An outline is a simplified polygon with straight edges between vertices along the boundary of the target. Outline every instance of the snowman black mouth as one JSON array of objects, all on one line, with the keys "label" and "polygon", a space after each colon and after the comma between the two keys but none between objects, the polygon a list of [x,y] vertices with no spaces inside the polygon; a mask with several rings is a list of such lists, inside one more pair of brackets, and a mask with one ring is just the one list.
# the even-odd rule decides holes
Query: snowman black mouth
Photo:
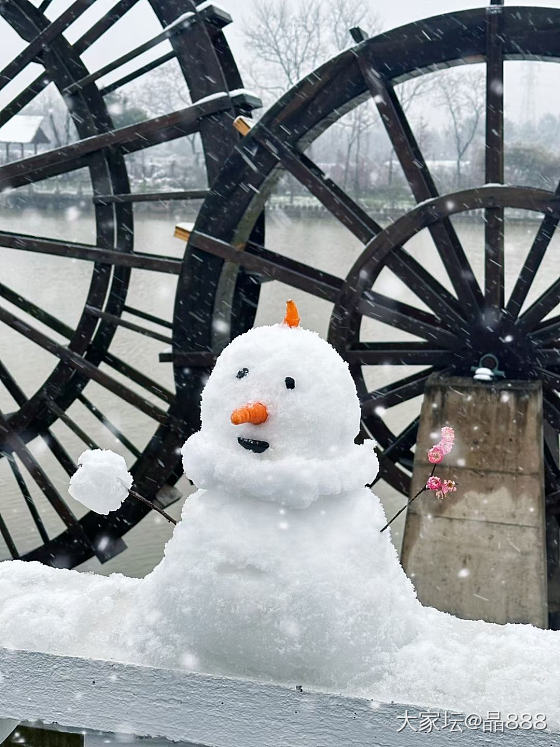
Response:
[{"label": "snowman black mouth", "polygon": [[243,438],[239,437],[238,442],[242,447],[248,450],[252,451],[256,453],[262,453],[269,448],[269,443],[265,441]]}]

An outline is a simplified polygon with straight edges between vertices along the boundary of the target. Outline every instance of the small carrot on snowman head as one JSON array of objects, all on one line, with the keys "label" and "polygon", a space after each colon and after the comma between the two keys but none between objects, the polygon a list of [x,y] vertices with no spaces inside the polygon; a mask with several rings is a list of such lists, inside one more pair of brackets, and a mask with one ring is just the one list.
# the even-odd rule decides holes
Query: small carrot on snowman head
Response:
[{"label": "small carrot on snowman head", "polygon": [[109,450],[95,449],[83,451],[78,460],[78,469],[70,479],[69,494],[76,500],[96,513],[105,515],[118,509],[129,495],[144,503],[162,514],[166,519],[175,524],[175,520],[150,501],[132,489],[133,479],[127,468],[124,457]]}]

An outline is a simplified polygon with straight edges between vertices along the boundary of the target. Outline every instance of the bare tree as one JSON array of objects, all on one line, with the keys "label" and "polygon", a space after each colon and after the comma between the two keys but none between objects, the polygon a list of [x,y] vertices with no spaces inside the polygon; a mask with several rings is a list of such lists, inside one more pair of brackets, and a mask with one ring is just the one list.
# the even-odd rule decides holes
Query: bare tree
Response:
[{"label": "bare tree", "polygon": [[[372,35],[378,32],[380,25],[378,17],[371,9],[371,2],[367,0],[309,0],[303,3],[299,0],[255,0],[251,17],[246,18],[244,32],[250,56],[248,67],[253,83],[265,100],[282,93],[314,69],[322,62],[353,44],[349,29],[354,26],[362,26]],[[344,187],[350,181],[352,165],[354,172],[353,181],[355,190],[358,185],[358,176],[363,159],[363,150],[367,143],[366,133],[376,120],[372,107],[358,107],[346,115],[337,126],[337,132],[344,132],[345,148],[344,162],[342,166]]]},{"label": "bare tree", "polygon": [[331,0],[324,5],[328,45],[335,51],[340,51],[353,44],[349,33],[349,29],[356,26],[360,26],[371,36],[377,34],[381,28],[380,16],[371,10],[371,4],[365,0]]},{"label": "bare tree", "polygon": [[323,46],[321,34],[323,26],[323,5],[320,0],[307,0],[304,4],[290,0],[260,0],[254,4],[252,16],[245,20],[244,32],[250,55],[250,74],[256,87],[265,92],[277,94],[292,86],[306,73],[314,69],[323,53]]},{"label": "bare tree", "polygon": [[[161,116],[172,110],[178,110],[188,106],[192,103],[186,83],[177,60],[171,60],[128,86],[120,95],[121,100],[126,98],[136,107],[143,109],[149,117]],[[188,146],[189,162],[193,164],[193,169],[190,173],[194,180],[203,183],[204,173],[204,155],[199,134],[193,134],[182,139],[180,149],[184,141]],[[171,176],[175,176],[175,159],[170,157],[170,168]],[[141,161],[140,167],[144,172],[144,165]],[[173,151],[175,146],[171,144]]]},{"label": "bare tree", "polygon": [[467,72],[450,70],[438,74],[437,85],[437,102],[449,115],[451,120],[449,130],[455,147],[456,175],[456,186],[460,188],[462,176],[462,161],[478,130],[485,105],[484,88],[484,76],[482,72],[476,71]]},{"label": "bare tree", "polygon": [[379,27],[378,17],[370,10],[370,0],[276,0],[255,0],[251,14],[244,19],[244,32],[249,60],[249,70],[255,87],[265,93],[272,93],[276,96],[290,87],[333,55],[352,44],[349,30],[352,26],[364,25],[371,34],[375,33]]},{"label": "bare tree", "polygon": [[[371,11],[370,4],[363,0],[332,0],[325,7],[326,26],[329,31],[329,39],[332,52],[341,51],[354,43],[349,35],[349,29],[356,26],[362,27],[369,35],[373,36],[380,31],[381,25],[379,16]],[[353,190],[356,195],[360,193],[360,173],[365,156],[364,149],[368,150],[367,133],[377,121],[375,111],[372,104],[355,107],[339,122],[337,127],[346,130],[347,143],[343,174],[343,187],[347,189],[350,179],[350,166],[353,159]]]}]

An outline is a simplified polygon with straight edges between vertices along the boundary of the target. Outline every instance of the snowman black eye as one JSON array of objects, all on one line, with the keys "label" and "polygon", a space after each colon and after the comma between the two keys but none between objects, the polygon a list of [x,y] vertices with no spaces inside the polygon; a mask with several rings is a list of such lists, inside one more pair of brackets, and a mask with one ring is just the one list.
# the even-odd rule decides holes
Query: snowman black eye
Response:
[{"label": "snowman black eye", "polygon": [[240,379],[246,376],[249,372],[250,371],[246,368],[243,368],[239,370],[236,375],[237,378]]},{"label": "snowman black eye", "polygon": [[285,384],[287,389],[294,389],[295,387],[295,380],[291,377],[286,377],[285,380]]}]

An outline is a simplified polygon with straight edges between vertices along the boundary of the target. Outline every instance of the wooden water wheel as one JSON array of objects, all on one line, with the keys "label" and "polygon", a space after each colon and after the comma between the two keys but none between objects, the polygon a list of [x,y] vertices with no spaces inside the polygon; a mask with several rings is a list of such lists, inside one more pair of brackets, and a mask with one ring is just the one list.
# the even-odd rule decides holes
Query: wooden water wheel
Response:
[{"label": "wooden water wheel", "polygon": [[[506,6],[494,1],[490,7],[441,15],[369,38],[358,29],[352,30],[357,45],[332,58],[285,94],[251,129],[227,161],[195,224],[179,285],[173,352],[178,387],[192,387],[193,406],[208,365],[224,343],[223,324],[217,329],[214,320],[231,320],[231,331],[249,327],[256,311],[255,295],[245,298],[235,283],[239,272],[252,272],[255,286],[274,280],[322,300],[331,304],[329,340],[349,363],[362,401],[362,431],[379,442],[380,477],[408,495],[418,423],[419,402],[405,426],[395,431],[390,419],[392,409],[421,396],[428,376],[436,371],[470,376],[482,357],[493,354],[508,378],[542,379],[545,393],[547,504],[557,552],[558,526],[554,517],[560,506],[560,472],[558,460],[558,436],[560,429],[560,317],[552,315],[560,300],[560,280],[551,276],[548,288],[532,302],[526,301],[558,223],[560,187],[554,192],[520,186],[504,186],[504,65],[516,65],[521,60],[559,61],[560,49],[555,29],[560,23],[560,10]],[[478,187],[447,194],[440,193],[395,90],[395,85],[440,69],[482,63],[486,66],[486,111],[485,178]],[[387,226],[330,178],[309,156],[309,147],[344,114],[356,107],[375,105],[416,204]],[[274,251],[250,239],[251,228],[268,201],[277,179],[286,171],[298,180],[364,247],[346,277],[335,276],[288,252]],[[510,208],[539,214],[533,240],[528,241],[525,260],[506,299],[504,277],[508,265],[506,217]],[[422,231],[429,233],[446,276],[442,281],[409,248],[409,241]],[[483,238],[478,246],[463,246],[452,218],[468,210],[478,216]],[[379,289],[380,272],[390,272],[415,300],[406,302]],[[368,382],[367,371],[389,365],[403,372],[385,386],[374,388]],[[365,320],[380,321],[389,332],[379,340],[367,335]],[[483,269],[483,283],[478,282],[472,261],[478,256]],[[194,316],[194,308],[204,308],[205,314]],[[183,324],[186,306],[189,325]]]},{"label": "wooden water wheel", "polygon": [[[12,557],[71,567],[94,555],[103,562],[127,547],[121,537],[149,511],[143,504],[128,500],[119,511],[105,518],[92,513],[78,517],[38,456],[38,442],[68,477],[76,470],[75,462],[55,428],[62,423],[85,447],[97,447],[80,415],[97,418],[130,458],[137,490],[163,504],[171,500],[163,488],[174,484],[181,472],[178,450],[189,432],[184,414],[185,398],[162,384],[156,368],[164,366],[154,358],[153,370],[137,369],[132,358],[115,354],[112,344],[117,331],[122,329],[157,340],[162,348],[171,344],[171,322],[126,300],[130,280],[134,273],[149,271],[179,276],[182,258],[135,251],[134,209],[137,202],[199,199],[208,193],[207,185],[171,192],[158,191],[157,178],[140,193],[131,189],[126,155],[199,132],[204,152],[207,181],[210,185],[238,137],[231,125],[234,117],[258,106],[260,101],[243,91],[241,80],[221,29],[232,19],[217,7],[188,0],[149,0],[157,21],[151,37],[92,73],[81,57],[116,29],[128,34],[127,18],[139,0],[119,0],[70,44],[64,32],[95,4],[95,0],[74,0],[55,19],[48,19],[50,0],[35,5],[27,0],[0,3],[0,14],[23,42],[21,50],[0,72],[0,90],[28,69],[33,74],[0,111],[0,126],[10,122],[51,83],[65,103],[78,136],[74,142],[0,165],[0,188],[13,194],[54,177],[85,168],[91,185],[87,199],[93,202],[96,239],[91,244],[30,234],[14,209],[9,231],[0,231],[0,246],[35,254],[37,272],[48,255],[57,259],[62,277],[72,260],[87,262],[91,273],[86,301],[73,327],[10,287],[10,262],[2,263],[0,290],[0,325],[26,338],[52,358],[51,370],[35,392],[26,392],[11,371],[7,341],[0,357],[0,381],[14,406],[0,414],[0,454],[21,494],[20,506],[7,508],[0,497],[0,532]],[[192,104],[125,127],[115,127],[107,105],[108,94],[175,59],[184,77]],[[97,404],[89,382],[93,382],[146,420],[152,436],[139,445],[134,432],[121,426]],[[26,511],[33,548],[21,552],[10,524]],[[140,62],[141,55],[167,40],[171,48],[148,62]],[[42,517],[41,501],[56,518],[54,532]],[[114,81],[104,87],[100,79],[111,73]],[[75,292],[69,280],[67,294]]]}]

